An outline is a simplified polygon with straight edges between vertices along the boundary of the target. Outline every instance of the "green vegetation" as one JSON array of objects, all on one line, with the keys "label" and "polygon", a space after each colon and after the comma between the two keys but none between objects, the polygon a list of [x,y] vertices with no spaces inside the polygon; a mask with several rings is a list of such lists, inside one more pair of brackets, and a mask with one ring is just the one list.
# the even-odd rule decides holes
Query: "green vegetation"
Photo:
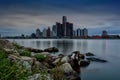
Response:
[{"label": "green vegetation", "polygon": [[15,48],[16,49],[22,49],[23,47],[14,42],[13,45]]},{"label": "green vegetation", "polygon": [[48,75],[48,73],[46,69],[40,69],[41,79],[39,80],[46,80],[46,79]]},{"label": "green vegetation", "polygon": [[47,58],[47,56],[43,54],[38,54],[36,55],[35,56],[35,57],[37,60],[42,62],[43,61]]},{"label": "green vegetation", "polygon": [[0,80],[27,80],[27,78],[30,74],[29,71],[26,70],[25,67],[19,64],[16,63],[18,62],[11,62],[7,57],[7,53],[2,49],[0,49]]},{"label": "green vegetation", "polygon": [[5,50],[4,51],[1,47],[0,50],[0,59],[6,58],[8,55]]},{"label": "green vegetation", "polygon": [[52,78],[55,80],[65,80],[63,79],[64,73],[62,70],[60,70],[59,66],[62,64],[61,61],[62,58],[60,58],[60,59],[56,64],[55,63],[56,67],[52,69]]},{"label": "green vegetation", "polygon": [[63,77],[64,73],[61,69],[60,71],[57,65],[53,70],[52,68],[52,78],[55,80],[63,80]]},{"label": "green vegetation", "polygon": [[31,56],[31,52],[26,49],[22,49],[24,48],[16,43],[13,43],[13,44],[15,48],[18,52],[20,55],[21,56],[26,56],[30,57]]},{"label": "green vegetation", "polygon": [[[14,55],[18,57],[23,56],[27,56],[31,57],[31,52],[26,49],[25,49],[19,45],[15,43],[13,43],[13,49],[14,47],[13,51],[5,51],[4,49],[0,48],[0,80],[28,80],[28,79],[33,77],[33,75],[38,74],[40,74],[40,80],[46,80],[48,78],[48,74],[50,73],[46,72],[49,70],[47,68],[44,63],[43,65],[46,67],[43,68],[39,68],[41,67],[35,64],[34,65],[30,64],[31,68],[32,69],[27,69],[25,65],[23,65],[23,64],[20,60],[16,59],[12,59],[7,57],[12,54],[13,56],[14,54],[12,53],[16,52],[14,50],[18,50],[16,51],[20,54],[18,55]],[[62,71],[57,68],[59,67],[55,67],[51,72],[53,73],[51,73],[53,77],[50,79],[55,80],[62,80],[63,74],[63,72]],[[49,57],[47,55],[43,54],[38,54],[34,56],[38,61],[42,62],[43,61],[47,61],[45,60]]]},{"label": "green vegetation", "polygon": [[25,49],[19,49],[18,52],[20,55],[21,56],[26,56],[30,57],[31,56],[31,52]]}]

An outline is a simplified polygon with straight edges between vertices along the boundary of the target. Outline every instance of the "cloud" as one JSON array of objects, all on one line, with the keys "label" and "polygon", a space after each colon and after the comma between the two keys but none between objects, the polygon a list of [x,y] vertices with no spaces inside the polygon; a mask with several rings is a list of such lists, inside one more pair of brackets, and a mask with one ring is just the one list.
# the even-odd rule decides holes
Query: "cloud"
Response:
[{"label": "cloud", "polygon": [[68,21],[74,23],[74,27],[80,27],[93,28],[106,27],[110,25],[114,26],[116,25],[120,26],[120,15],[119,17],[120,11],[119,12],[120,5],[120,1],[118,0],[0,0],[0,28],[4,27],[9,28],[19,29],[21,30],[29,28],[31,30],[40,27],[46,27],[51,26],[55,24],[55,22],[62,22],[62,16],[65,15],[68,17]]}]

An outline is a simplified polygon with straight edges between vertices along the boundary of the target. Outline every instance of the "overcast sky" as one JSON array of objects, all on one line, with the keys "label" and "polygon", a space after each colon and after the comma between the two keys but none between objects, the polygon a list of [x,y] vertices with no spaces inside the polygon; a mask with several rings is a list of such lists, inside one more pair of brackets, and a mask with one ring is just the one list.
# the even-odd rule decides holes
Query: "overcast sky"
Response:
[{"label": "overcast sky", "polygon": [[74,24],[75,29],[77,27],[84,28],[82,27],[91,28],[111,27],[113,28],[120,29],[120,0],[0,0],[0,33],[3,34],[7,34],[11,33],[13,34],[18,32],[19,33],[28,33],[33,31],[33,33],[36,28],[42,28],[54,25],[56,21],[57,22],[61,22],[62,18],[62,16],[67,16],[69,22],[75,23]]}]

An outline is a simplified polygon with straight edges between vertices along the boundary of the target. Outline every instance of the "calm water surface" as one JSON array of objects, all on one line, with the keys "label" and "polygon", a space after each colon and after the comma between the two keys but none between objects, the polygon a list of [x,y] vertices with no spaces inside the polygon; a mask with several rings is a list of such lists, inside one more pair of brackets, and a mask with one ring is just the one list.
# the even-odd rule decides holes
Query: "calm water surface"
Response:
[{"label": "calm water surface", "polygon": [[10,40],[11,42],[15,41],[19,44],[26,47],[31,47],[39,49],[43,49],[51,47],[56,47],[60,50],[58,54],[61,53],[65,54],[65,55],[69,54],[73,51],[77,50],[84,54],[87,52],[91,52],[95,54],[97,56],[108,61],[109,62],[105,63],[92,62],[88,67],[84,68],[81,69],[81,80],[120,80],[120,40],[87,40],[71,39],[15,39],[17,40],[13,39],[15,40]]}]

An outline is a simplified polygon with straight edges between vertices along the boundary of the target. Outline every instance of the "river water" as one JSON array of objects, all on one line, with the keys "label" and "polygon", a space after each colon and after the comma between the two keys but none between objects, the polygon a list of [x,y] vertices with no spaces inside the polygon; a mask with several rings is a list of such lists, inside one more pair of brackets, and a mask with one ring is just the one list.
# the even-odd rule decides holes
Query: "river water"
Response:
[{"label": "river water", "polygon": [[65,55],[72,54],[70,53],[77,50],[78,51],[79,51],[84,54],[88,52],[92,52],[93,53],[98,57],[104,59],[108,61],[107,63],[91,62],[91,63],[88,67],[84,68],[81,68],[81,72],[80,77],[81,75],[81,80],[120,80],[120,40],[92,40],[76,39],[16,39],[12,40],[12,39],[9,41],[16,42],[21,45],[26,47],[30,47],[39,49],[43,49],[51,47],[56,47],[60,50],[57,54],[61,53]]}]

